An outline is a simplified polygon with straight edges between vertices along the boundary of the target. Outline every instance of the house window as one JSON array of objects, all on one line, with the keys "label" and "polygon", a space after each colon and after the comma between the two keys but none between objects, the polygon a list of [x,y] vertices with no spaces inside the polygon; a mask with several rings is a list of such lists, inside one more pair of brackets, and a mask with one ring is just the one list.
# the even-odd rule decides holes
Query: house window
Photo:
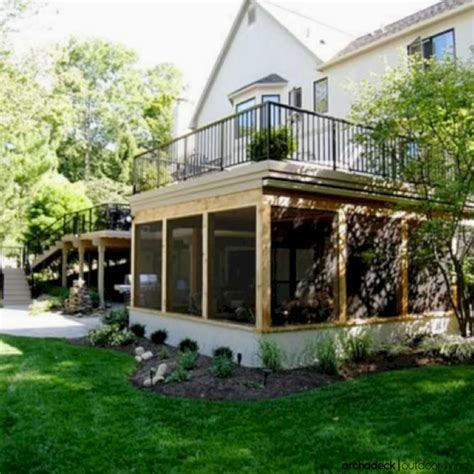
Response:
[{"label": "house window", "polygon": [[289,93],[289,105],[294,107],[301,108],[302,106],[302,88],[300,87],[301,88],[296,88],[292,89]]},{"label": "house window", "polygon": [[455,58],[455,45],[454,30],[448,30],[448,31],[429,37],[423,39],[419,37],[412,43],[408,47],[408,54],[411,55],[417,54],[426,59],[432,58],[438,62],[448,58]]},{"label": "house window", "polygon": [[334,295],[335,263],[333,225],[335,213],[305,209],[272,207],[271,239],[271,309],[272,325],[278,326],[327,322],[335,319]]},{"label": "house window", "polygon": [[249,8],[247,16],[248,24],[249,25],[251,25],[255,23],[256,21],[256,11],[255,7],[251,7],[253,8]]},{"label": "house window", "polygon": [[322,113],[328,113],[328,78],[324,78],[314,82],[314,108],[315,112]]},{"label": "house window", "polygon": [[199,316],[202,316],[202,215],[184,218],[168,220],[168,268],[167,283],[168,309],[173,312]]},{"label": "house window", "polygon": [[161,309],[162,283],[162,222],[142,224],[135,226],[135,264],[134,301],[134,305],[138,307],[154,309]]},{"label": "house window", "polygon": [[209,214],[209,249],[208,256],[209,274],[208,297],[210,318],[249,324],[255,324],[256,258],[256,209],[253,207]]},{"label": "house window", "polygon": [[[271,105],[270,116],[270,123],[272,128],[276,126],[280,123],[280,108],[277,106]],[[280,95],[276,94],[270,95],[262,95],[262,103],[269,102],[280,103]]]},{"label": "house window", "polygon": [[241,102],[236,105],[236,113],[238,114],[236,120],[237,130],[236,134],[237,138],[244,136],[251,132],[255,128],[256,124],[256,111],[254,108],[256,105],[256,98],[252,98],[245,101]]}]

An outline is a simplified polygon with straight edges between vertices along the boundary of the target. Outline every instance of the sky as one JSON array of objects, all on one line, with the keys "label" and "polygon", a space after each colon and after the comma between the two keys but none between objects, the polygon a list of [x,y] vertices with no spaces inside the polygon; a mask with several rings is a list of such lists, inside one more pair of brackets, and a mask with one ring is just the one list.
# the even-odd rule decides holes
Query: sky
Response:
[{"label": "sky", "polygon": [[[163,62],[173,62],[183,73],[186,86],[185,96],[192,104],[197,101],[238,10],[242,0],[199,1],[169,0],[116,1],[112,0],[58,0],[36,2],[38,13],[30,15],[20,22],[13,40],[16,51],[23,54],[31,49],[66,40],[72,35],[81,38],[97,37],[121,43],[138,51],[141,66],[150,66]],[[271,0],[271,4],[302,13],[316,21],[304,20],[326,43],[334,53],[352,39],[403,17],[434,3],[436,0],[341,0],[283,1]],[[334,28],[323,27],[318,21]]]}]

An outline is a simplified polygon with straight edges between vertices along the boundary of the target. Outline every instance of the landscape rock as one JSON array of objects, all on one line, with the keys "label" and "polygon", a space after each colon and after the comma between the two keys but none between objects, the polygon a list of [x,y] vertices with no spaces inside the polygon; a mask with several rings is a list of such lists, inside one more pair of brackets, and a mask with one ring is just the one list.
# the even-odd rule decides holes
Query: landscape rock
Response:
[{"label": "landscape rock", "polygon": [[145,353],[145,349],[141,346],[135,348],[135,355],[137,356],[141,356]]},{"label": "landscape rock", "polygon": [[154,386],[157,382],[162,381],[165,379],[165,375],[167,368],[167,364],[163,363],[159,365],[153,378],[147,377],[145,378],[143,382],[143,386],[146,387]]},{"label": "landscape rock", "polygon": [[153,353],[150,351],[146,351],[148,352],[144,352],[141,356],[141,359],[144,361],[151,359],[153,357]]}]

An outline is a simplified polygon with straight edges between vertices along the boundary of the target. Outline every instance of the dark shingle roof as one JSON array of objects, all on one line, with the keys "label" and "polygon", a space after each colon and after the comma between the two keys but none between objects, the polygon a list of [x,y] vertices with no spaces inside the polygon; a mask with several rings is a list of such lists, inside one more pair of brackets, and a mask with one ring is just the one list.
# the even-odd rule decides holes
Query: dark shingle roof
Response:
[{"label": "dark shingle roof", "polygon": [[360,37],[351,42],[336,55],[335,58],[339,58],[355,51],[383,38],[402,31],[412,26],[468,3],[473,3],[474,0],[444,0],[388,25],[382,29],[379,29],[373,32]]},{"label": "dark shingle roof", "polygon": [[287,83],[288,81],[279,75],[275,73],[272,73],[262,78],[247,84],[235,90],[228,95],[232,95],[251,86],[257,85],[260,84],[272,84]]}]

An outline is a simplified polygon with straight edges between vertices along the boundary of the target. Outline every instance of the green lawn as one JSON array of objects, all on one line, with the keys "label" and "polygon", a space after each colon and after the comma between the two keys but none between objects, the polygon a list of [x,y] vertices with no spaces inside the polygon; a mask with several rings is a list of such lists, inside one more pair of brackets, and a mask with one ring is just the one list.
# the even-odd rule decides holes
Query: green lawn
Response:
[{"label": "green lawn", "polygon": [[[239,403],[215,403],[165,398],[139,391],[129,384],[127,378],[136,363],[131,357],[117,352],[72,346],[62,341],[7,337],[0,337],[0,473],[42,472],[47,473],[200,472],[353,472],[341,468],[342,462],[401,460],[405,462],[474,463],[474,366],[434,367],[380,374],[274,401]],[[320,464],[328,465],[330,469],[321,471]],[[403,472],[423,472],[410,469]]]}]

